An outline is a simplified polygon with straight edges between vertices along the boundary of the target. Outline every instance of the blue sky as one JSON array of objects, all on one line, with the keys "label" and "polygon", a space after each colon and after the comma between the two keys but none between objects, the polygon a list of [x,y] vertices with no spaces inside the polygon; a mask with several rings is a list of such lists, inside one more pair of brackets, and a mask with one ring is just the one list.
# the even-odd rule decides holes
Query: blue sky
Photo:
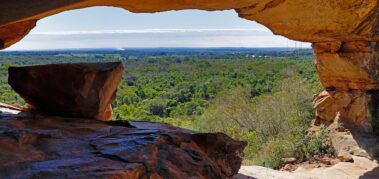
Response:
[{"label": "blue sky", "polygon": [[39,21],[36,28],[25,38],[20,42],[8,49],[11,50],[65,49],[70,48],[117,48],[140,47],[288,47],[292,47],[296,46],[309,47],[309,44],[292,41],[280,36],[273,35],[272,32],[263,26],[254,22],[242,19],[233,11],[218,11],[212,12],[195,10],[173,11],[149,14],[143,13],[139,14],[131,13],[123,9],[110,7],[94,7],[78,10],[68,11],[48,17]]}]

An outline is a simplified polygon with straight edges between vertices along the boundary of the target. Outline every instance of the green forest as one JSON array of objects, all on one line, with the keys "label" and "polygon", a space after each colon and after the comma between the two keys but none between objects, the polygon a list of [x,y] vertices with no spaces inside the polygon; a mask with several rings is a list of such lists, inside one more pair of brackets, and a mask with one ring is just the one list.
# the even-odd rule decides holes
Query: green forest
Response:
[{"label": "green forest", "polygon": [[1,66],[0,71],[0,102],[11,104],[26,105],[23,101],[10,87],[7,83],[7,70],[9,66],[18,66],[57,63],[90,62],[122,61],[125,67],[123,80],[118,89],[117,98],[113,105],[114,120],[128,120],[162,122],[201,132],[223,132],[236,139],[248,141],[248,145],[244,152],[244,161],[246,165],[253,164],[276,168],[281,165],[286,158],[295,156],[304,160],[315,155],[331,151],[330,147],[325,144],[326,134],[323,130],[313,135],[307,135],[306,131],[313,117],[313,106],[312,101],[313,95],[322,90],[314,67],[313,56],[311,49],[300,50],[256,49],[195,49],[191,50],[181,49],[133,49],[124,51],[101,50],[93,51],[57,51],[35,52],[4,52],[0,53]]}]

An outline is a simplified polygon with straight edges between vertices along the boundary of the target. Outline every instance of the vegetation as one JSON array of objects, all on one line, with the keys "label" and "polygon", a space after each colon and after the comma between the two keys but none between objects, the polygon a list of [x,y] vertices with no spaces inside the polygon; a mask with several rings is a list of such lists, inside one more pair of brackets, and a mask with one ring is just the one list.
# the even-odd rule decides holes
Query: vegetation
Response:
[{"label": "vegetation", "polygon": [[237,139],[249,141],[244,153],[245,162],[264,166],[275,167],[282,163],[283,158],[300,155],[305,158],[327,151],[331,148],[325,144],[326,133],[322,131],[312,136],[306,136],[306,131],[313,116],[312,107],[312,96],[321,89],[313,64],[313,58],[311,50],[295,51],[286,51],[278,49],[177,49],[166,49],[156,50],[151,49],[137,50],[121,51],[69,51],[47,52],[8,52],[0,53],[0,60],[2,64],[0,70],[0,102],[25,105],[21,98],[13,92],[7,84],[7,68],[12,65],[24,65],[54,63],[77,62],[122,61],[126,68],[114,105],[114,119],[162,122],[198,131],[211,132],[223,132]]},{"label": "vegetation", "polygon": [[253,98],[246,88],[241,88],[230,91],[216,98],[205,113],[201,117],[197,119],[197,127],[202,131],[221,131],[230,135],[235,138],[248,141],[253,141],[248,144],[245,153],[245,158],[251,163],[271,167],[277,166],[281,163],[283,158],[294,156],[299,144],[305,136],[305,131],[308,127],[313,113],[311,100],[312,96],[315,92],[311,85],[299,76],[294,75],[277,83],[272,92],[263,94]]},{"label": "vegetation", "polygon": [[301,152],[302,150],[303,157],[308,158],[308,159],[315,155],[320,156],[324,154],[330,154],[334,155],[335,154],[335,150],[334,149],[331,145],[328,136],[328,132],[326,128],[322,127],[318,132],[314,133],[311,135],[306,136],[305,140],[301,143],[302,145]]}]

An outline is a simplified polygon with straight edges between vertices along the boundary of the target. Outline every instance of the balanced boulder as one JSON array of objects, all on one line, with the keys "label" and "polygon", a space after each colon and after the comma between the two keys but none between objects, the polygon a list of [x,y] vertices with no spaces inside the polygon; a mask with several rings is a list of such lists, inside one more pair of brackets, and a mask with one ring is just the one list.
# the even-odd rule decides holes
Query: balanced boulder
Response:
[{"label": "balanced boulder", "polygon": [[111,104],[115,98],[117,88],[121,80],[124,67],[121,62],[113,62],[109,63],[82,63],[60,64],[54,64],[33,66],[17,67],[9,67],[9,77],[8,82],[15,91],[30,105],[32,109],[42,114],[66,117],[85,118],[104,120],[110,120],[112,116]]}]

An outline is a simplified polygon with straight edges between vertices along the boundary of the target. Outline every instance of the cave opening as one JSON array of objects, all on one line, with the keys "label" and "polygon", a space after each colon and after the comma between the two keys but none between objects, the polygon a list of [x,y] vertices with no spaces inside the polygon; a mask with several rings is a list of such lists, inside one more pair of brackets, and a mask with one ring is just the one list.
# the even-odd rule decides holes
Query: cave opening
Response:
[{"label": "cave opening", "polygon": [[[19,62],[10,60],[19,66],[40,64],[42,67],[11,67],[9,84],[40,113],[65,117],[95,118],[101,120],[120,120],[162,122],[201,132],[223,132],[236,139],[246,140],[257,148],[265,143],[275,142],[280,139],[271,140],[269,136],[281,136],[281,132],[291,134],[293,127],[305,132],[305,126],[309,125],[312,114],[311,96],[318,91],[310,87],[310,83],[318,83],[313,66],[313,52],[306,43],[292,41],[280,36],[274,35],[270,30],[259,24],[239,18],[234,11],[211,12],[199,11],[169,12],[154,14],[134,14],[118,8],[96,7],[65,12],[44,19],[22,40],[5,51],[13,58],[20,58]],[[73,64],[77,62],[113,62],[121,61],[126,69],[112,107],[96,104],[105,96],[110,96],[110,92],[102,93],[105,84],[116,84],[109,81],[112,77],[107,70],[103,70],[104,75],[96,72],[114,64],[90,66],[86,64]],[[272,167],[279,165],[281,160],[276,157],[274,162],[264,162],[260,165]],[[266,141],[254,144],[254,131]],[[116,69],[114,78],[118,78],[121,71]],[[302,137],[297,137],[295,141],[287,141],[295,144]],[[273,154],[267,154],[267,158],[275,158]],[[296,66],[297,60],[304,66]],[[212,125],[213,120],[218,120],[216,125]],[[28,82],[18,83],[24,78]],[[258,99],[260,95],[269,97]],[[57,63],[74,63],[52,65],[57,62]],[[263,152],[267,149],[261,149],[256,152]],[[114,116],[108,115],[113,110]],[[235,129],[242,131],[236,134]],[[96,71],[88,74],[83,72]],[[252,160],[253,154],[248,154]],[[78,96],[76,89],[81,92]],[[282,123],[283,118],[288,122]],[[110,14],[103,13],[110,10]],[[257,104],[253,101],[257,97]],[[276,99],[279,103],[273,104]],[[303,132],[296,135],[305,135]]]},{"label": "cave opening", "polygon": [[[378,97],[377,93],[369,94],[377,89],[377,65],[373,60],[377,55],[375,47],[377,39],[376,35],[377,1],[368,1],[364,3],[353,1],[347,3],[343,1],[322,1],[322,3],[316,3],[309,1],[298,3],[294,1],[260,1],[254,2],[248,1],[212,0],[199,3],[198,1],[174,1],[167,3],[163,0],[152,3],[146,3],[142,1],[86,1],[74,0],[62,2],[54,1],[43,4],[48,0],[43,0],[38,3],[29,3],[19,7],[17,1],[5,1],[0,3],[0,15],[5,18],[0,18],[0,39],[3,49],[16,43],[26,35],[34,28],[35,22],[47,16],[70,9],[82,8],[99,5],[106,5],[125,8],[134,12],[158,12],[172,10],[197,9],[214,11],[234,9],[240,17],[250,20],[255,20],[266,26],[275,33],[297,40],[312,42],[313,51],[316,56],[315,61],[321,84],[305,88],[304,82],[315,82],[319,78],[311,75],[304,79],[294,78],[286,79],[277,84],[269,80],[277,79],[276,72],[283,73],[285,77],[296,74],[297,70],[286,70],[287,65],[295,64],[294,61],[276,67],[284,66],[284,69],[276,69],[271,66],[259,66],[262,70],[253,65],[239,65],[238,69],[256,70],[258,72],[242,74],[227,68],[223,69],[224,65],[203,59],[199,62],[187,57],[182,58],[175,56],[174,63],[190,62],[184,65],[178,66],[193,65],[200,70],[191,71],[197,75],[202,73],[208,67],[216,67],[220,71],[212,71],[208,74],[230,78],[229,82],[218,79],[208,80],[206,84],[217,83],[209,88],[205,84],[198,88],[189,84],[197,79],[188,78],[190,82],[176,84],[185,77],[171,77],[171,82],[166,79],[148,79],[144,81],[154,81],[156,86],[151,88],[137,80],[136,76],[142,74],[148,74],[152,77],[163,74],[168,76],[165,70],[174,68],[161,58],[149,58],[146,63],[131,66],[147,66],[149,70],[134,71],[134,74],[127,74],[128,82],[120,87],[123,97],[116,102],[122,119],[131,119],[136,116],[130,116],[130,111],[137,112],[138,116],[143,116],[143,120],[150,119],[149,112],[157,116],[155,120],[174,114],[179,116],[185,114],[201,114],[204,120],[200,124],[219,128],[207,131],[216,132],[220,131],[240,138],[238,139],[254,141],[248,145],[250,152],[264,152],[249,157],[254,158],[253,163],[271,167],[278,166],[286,162],[302,161],[306,158],[314,157],[317,152],[325,152],[340,162],[351,162],[357,156],[369,157],[366,152],[357,144],[349,130],[342,127],[338,123],[341,116],[343,120],[350,122],[358,129],[365,129],[371,124],[370,129],[377,130],[378,105],[376,101]],[[149,44],[144,51],[149,51],[151,47],[158,47],[160,43],[167,43],[167,48],[181,40],[187,41],[182,32],[189,33],[188,27],[177,29],[170,27],[173,23],[165,25],[171,28],[150,30],[154,35],[149,36],[144,29],[103,29],[99,31],[93,31],[99,27],[82,30],[64,31],[57,30],[33,32],[22,42],[11,47],[9,54],[15,53],[18,59],[32,57],[42,59],[50,59],[33,51],[24,56],[12,51],[26,47],[31,48],[42,49],[27,38],[46,43],[44,47],[59,49],[69,47],[76,48],[83,48],[87,46],[104,48],[113,43],[112,49],[120,53],[127,50],[124,44],[134,44],[140,40],[133,39],[138,33],[150,37],[144,42]],[[162,143],[169,145],[157,149],[161,151],[155,153],[161,157],[167,157],[172,146],[184,146],[176,144],[188,143],[199,148],[186,148],[182,150],[177,150],[180,154],[173,152],[177,156],[186,156],[186,159],[178,158],[179,166],[188,166],[188,161],[201,161],[203,152],[213,160],[225,161],[234,165],[224,171],[224,163],[206,163],[204,167],[198,168],[222,169],[217,171],[209,171],[200,173],[209,176],[229,177],[236,174],[242,159],[234,155],[226,160],[222,157],[237,153],[245,147],[246,143],[233,140],[220,133],[203,136],[180,130],[173,132],[170,127],[156,123],[149,127],[151,123],[137,122],[130,122],[130,125],[142,130],[161,129],[173,135],[162,135],[149,131],[141,135],[153,135],[153,136],[137,138],[146,143],[154,142],[158,137]],[[78,124],[78,128],[74,125],[70,125],[73,129],[62,128],[60,130],[74,137],[76,141],[70,144],[78,144],[87,143],[83,146],[91,148],[83,150],[86,155],[100,157],[117,162],[128,162],[135,159],[127,155],[120,155],[118,145],[128,144],[133,146],[127,149],[138,148],[138,152],[144,151],[135,142],[131,142],[123,136],[117,136],[119,131],[128,133],[117,124],[103,136],[91,139],[81,136],[90,133],[103,133],[96,127],[104,128],[109,127],[107,123],[84,120],[85,122]],[[221,40],[228,44],[233,44],[238,47],[246,41],[246,37],[233,31],[237,29],[207,29],[200,26],[196,29],[189,30],[195,33],[201,32],[208,32],[199,39],[206,43],[193,43],[203,47]],[[64,53],[48,50],[49,54],[61,60],[68,57],[77,58],[93,57],[110,61],[121,60],[140,62],[135,56],[111,55],[107,51],[100,55],[92,52],[78,53]],[[17,136],[18,146],[34,146],[36,138],[43,137],[43,142],[54,142],[52,139],[62,137],[53,132],[42,130],[32,134],[19,135],[7,132],[0,133],[1,139]],[[301,121],[305,118],[309,119],[313,117],[313,106],[306,101],[311,101],[309,93],[313,93],[316,88],[321,90],[329,85],[335,87],[332,91],[327,89],[315,96],[314,100],[317,119],[321,121],[307,136],[292,136],[307,131],[304,126],[308,127],[309,121]],[[102,95],[87,95],[91,90],[91,82],[95,81],[98,89],[102,88],[106,89],[107,80],[103,83],[96,80],[97,72],[77,76],[85,76],[85,83],[80,98],[74,102],[83,101],[89,96],[96,96],[101,98]],[[49,129],[58,127],[53,125],[52,120],[56,120],[60,125],[77,124],[75,120],[62,120],[47,117],[25,125],[16,125],[27,128],[32,127],[36,123]],[[133,155],[138,158],[136,164],[142,164],[142,174],[150,177],[162,175],[169,176],[177,173],[167,173],[170,169],[159,167],[155,172],[143,173],[148,165],[138,157],[150,155]],[[224,91],[219,95],[210,94],[220,88],[228,90],[233,85],[239,85],[243,87],[254,87],[253,91],[244,91],[242,87],[235,92]],[[148,100],[144,98],[153,96],[165,86],[175,86],[168,91],[174,95],[159,92],[163,96],[156,100]],[[118,82],[110,80],[114,87],[106,94],[107,98],[105,104],[115,98],[115,87]],[[27,165],[32,165],[34,160],[43,161],[43,155],[16,155],[8,154],[16,159],[20,156],[34,156]],[[298,67],[304,66],[309,71],[302,69],[300,75],[315,74],[307,65],[299,63],[299,58],[295,58]],[[297,140],[302,143],[300,155],[294,155],[285,149],[299,147]],[[51,165],[43,164],[34,171],[44,173]],[[264,55],[258,55],[258,63],[263,62],[271,57],[263,52]],[[131,104],[138,101],[147,106],[145,109],[138,109]],[[256,59],[256,54],[245,54],[236,58]],[[159,39],[165,35],[168,31],[181,34],[167,37],[164,41]],[[215,38],[222,31],[227,31],[227,35],[233,38]],[[251,77],[254,81],[247,85],[242,81],[243,77]],[[206,113],[202,113],[201,104],[205,107],[210,107],[213,111]],[[208,103],[201,100],[193,101],[189,100],[195,96],[206,100],[213,99]],[[119,144],[111,146],[111,150],[107,144],[109,138]],[[68,36],[81,37],[81,42],[69,40]],[[101,44],[94,42],[94,36],[102,36]],[[124,39],[120,38],[119,34],[132,34],[132,37]],[[238,110],[239,116],[229,112],[230,107]],[[163,68],[153,71],[157,65],[153,63],[161,63]],[[112,79],[112,75],[104,75],[100,79]],[[175,96],[178,100],[167,100],[166,96]],[[319,140],[330,140],[326,147]],[[76,90],[75,86],[69,84],[67,90]],[[192,21],[186,20],[177,21],[177,23],[183,22],[188,25]],[[232,22],[224,18],[217,18],[221,22]],[[281,129],[285,129],[288,135],[280,135]],[[271,70],[274,73],[258,76],[265,72]],[[183,176],[188,175],[188,168],[184,168]],[[37,84],[27,84],[28,88],[34,88]],[[70,153],[69,157],[81,157],[74,153]],[[159,55],[165,55],[172,52],[158,52]],[[82,126],[83,123],[94,128],[89,129]],[[108,18],[106,23],[112,24],[112,18]],[[301,113],[297,109],[306,110],[308,113]],[[100,65],[95,70],[104,71]],[[190,95],[200,90],[200,95]],[[295,160],[288,159],[289,156],[296,156]],[[293,56],[297,57],[304,52],[299,52]],[[112,36],[111,38],[104,38],[104,34]],[[243,28],[236,31],[241,32],[247,30]],[[57,162],[60,169],[63,162]],[[267,64],[275,64],[275,59]],[[177,68],[179,73],[185,68]],[[63,76],[68,71],[60,71]],[[232,128],[228,124],[232,124],[238,127]],[[45,74],[44,78],[49,79],[50,76]],[[85,22],[79,20],[79,26]],[[341,144],[341,138],[347,141]],[[77,165],[75,161],[68,165]],[[6,68],[9,64],[5,64],[1,66]],[[138,21],[131,26],[139,25]],[[116,75],[121,76],[119,69]],[[75,152],[75,150],[65,150],[64,151]],[[94,165],[97,173],[98,165]],[[173,118],[165,119],[172,122]],[[330,149],[333,144],[335,151]],[[50,43],[56,40],[60,43]],[[226,122],[220,124],[220,119]],[[6,165],[12,165],[3,160]],[[248,29],[255,29],[250,25]],[[263,95],[257,99],[253,97]],[[169,110],[162,110],[165,106]],[[333,126],[324,124],[338,124]],[[65,29],[63,25],[58,28]],[[199,51],[204,55],[203,49]],[[244,108],[239,108],[242,103]],[[271,158],[271,153],[276,158]],[[31,72],[35,75],[39,72]],[[14,118],[8,121],[14,122]],[[178,125],[186,125],[185,122]],[[73,138],[65,138],[69,141]],[[55,150],[53,147],[47,150]],[[63,149],[68,146],[62,145]],[[235,54],[232,49],[231,54]],[[84,64],[86,69],[88,64]],[[244,121],[240,119],[250,119]],[[82,141],[77,141],[81,137]],[[139,169],[137,174],[141,174]],[[134,70],[138,68],[129,68]],[[275,89],[273,84],[277,85]],[[227,148],[221,147],[227,145]],[[43,146],[51,146],[47,144]]]}]

